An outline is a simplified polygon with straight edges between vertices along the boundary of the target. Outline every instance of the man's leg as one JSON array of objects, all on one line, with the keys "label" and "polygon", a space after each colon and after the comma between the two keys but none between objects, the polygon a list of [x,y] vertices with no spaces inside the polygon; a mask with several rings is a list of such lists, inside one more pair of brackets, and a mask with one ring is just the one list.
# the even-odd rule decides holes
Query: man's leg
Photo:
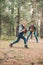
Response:
[{"label": "man's leg", "polygon": [[19,43],[20,37],[18,36],[17,40],[10,44],[10,47],[12,47],[12,45],[17,43],[18,41]]},{"label": "man's leg", "polygon": [[36,39],[37,44],[38,42],[37,33],[38,32],[34,31],[34,35]]},{"label": "man's leg", "polygon": [[24,44],[26,48],[28,48],[27,43],[26,45],[27,39],[23,36],[20,37],[24,40]]},{"label": "man's leg", "polygon": [[32,32],[29,31],[29,35],[27,37],[27,42],[29,38],[32,33]]}]

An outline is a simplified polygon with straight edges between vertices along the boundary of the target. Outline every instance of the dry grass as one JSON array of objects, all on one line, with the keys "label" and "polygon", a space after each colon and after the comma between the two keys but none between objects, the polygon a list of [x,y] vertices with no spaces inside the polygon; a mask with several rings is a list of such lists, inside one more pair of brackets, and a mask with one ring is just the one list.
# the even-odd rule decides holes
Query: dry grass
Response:
[{"label": "dry grass", "polygon": [[20,40],[20,42],[16,44],[11,48],[10,49],[9,45],[11,41],[6,41],[2,40],[4,41],[0,40],[0,65],[43,65],[43,38],[42,40],[40,39],[39,38],[39,43],[36,43],[34,38],[33,40],[30,39],[28,43],[29,48],[28,49],[24,48],[24,45],[22,40]]}]

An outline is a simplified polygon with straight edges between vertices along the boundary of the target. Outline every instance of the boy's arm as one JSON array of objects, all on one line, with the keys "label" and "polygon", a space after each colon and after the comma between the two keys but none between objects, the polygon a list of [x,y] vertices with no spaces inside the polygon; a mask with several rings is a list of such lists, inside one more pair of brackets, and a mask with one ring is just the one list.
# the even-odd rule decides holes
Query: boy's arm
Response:
[{"label": "boy's arm", "polygon": [[30,30],[30,26],[29,25],[28,32]]},{"label": "boy's arm", "polygon": [[34,24],[34,28],[36,31],[36,26]]},{"label": "boy's arm", "polygon": [[24,32],[25,28],[23,29],[22,30],[22,25],[19,25],[19,33]]},{"label": "boy's arm", "polygon": [[20,25],[19,25],[19,32],[20,34],[22,30],[22,26]]}]

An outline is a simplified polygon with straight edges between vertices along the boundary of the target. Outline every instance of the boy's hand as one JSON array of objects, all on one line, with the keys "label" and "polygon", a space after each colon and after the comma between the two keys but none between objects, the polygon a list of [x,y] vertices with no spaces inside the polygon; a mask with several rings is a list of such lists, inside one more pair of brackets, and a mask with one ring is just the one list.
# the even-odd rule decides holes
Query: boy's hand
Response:
[{"label": "boy's hand", "polygon": [[25,34],[27,31],[26,27],[23,31],[24,31]]}]

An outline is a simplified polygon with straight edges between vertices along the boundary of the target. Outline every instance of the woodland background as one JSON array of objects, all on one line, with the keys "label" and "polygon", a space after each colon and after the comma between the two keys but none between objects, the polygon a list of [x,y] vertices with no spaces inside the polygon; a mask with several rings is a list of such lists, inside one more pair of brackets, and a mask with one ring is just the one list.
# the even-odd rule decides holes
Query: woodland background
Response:
[{"label": "woodland background", "polygon": [[14,39],[14,37],[16,37],[18,33],[18,30],[20,22],[24,20],[28,23],[27,26],[29,26],[32,20],[34,22],[37,28],[37,32],[39,37],[43,38],[43,0],[0,0],[0,39]]}]

